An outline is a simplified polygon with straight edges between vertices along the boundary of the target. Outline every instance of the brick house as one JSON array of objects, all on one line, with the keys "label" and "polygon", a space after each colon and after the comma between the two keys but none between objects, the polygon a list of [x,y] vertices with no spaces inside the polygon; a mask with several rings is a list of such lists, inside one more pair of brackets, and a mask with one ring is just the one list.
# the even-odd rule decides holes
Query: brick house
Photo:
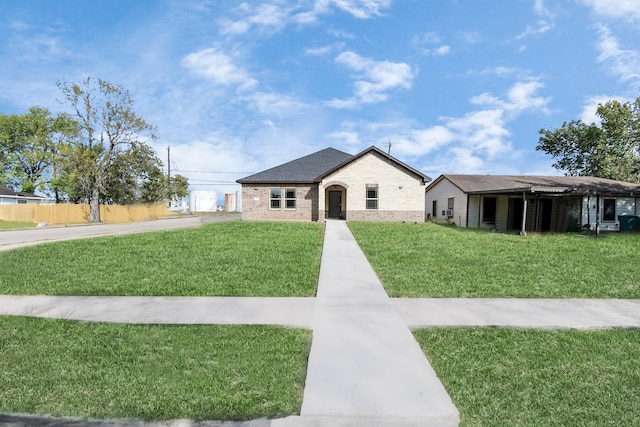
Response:
[{"label": "brick house", "polygon": [[432,179],[377,148],[372,146],[358,154],[352,155],[332,148],[328,148],[236,181],[242,185],[242,219],[247,220],[287,220],[316,221],[328,218],[375,221],[425,221],[424,189],[426,183]]}]

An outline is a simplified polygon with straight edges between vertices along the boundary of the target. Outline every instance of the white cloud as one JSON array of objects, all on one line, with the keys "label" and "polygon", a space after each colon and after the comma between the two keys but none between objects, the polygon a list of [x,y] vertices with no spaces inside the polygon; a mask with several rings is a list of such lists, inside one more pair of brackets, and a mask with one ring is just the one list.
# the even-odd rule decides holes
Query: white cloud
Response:
[{"label": "white cloud", "polygon": [[246,15],[244,18],[234,21],[226,19],[219,21],[222,34],[245,34],[253,28],[272,30],[276,31],[282,29],[287,23],[291,10],[283,8],[275,4],[268,4],[264,3],[251,7],[246,3],[242,3],[238,11]]},{"label": "white cloud", "polygon": [[476,152],[482,151],[489,159],[500,153],[510,150],[511,146],[506,139],[510,134],[506,127],[505,122],[504,111],[500,109],[484,110],[468,113],[462,117],[458,118],[451,118],[447,119],[446,124],[449,129],[456,134],[456,139],[461,142],[466,147]]},{"label": "white cloud", "polygon": [[392,0],[315,0],[311,8],[304,9],[305,3],[301,6],[283,6],[283,2],[262,3],[257,5],[243,3],[234,11],[244,16],[238,20],[223,19],[219,21],[222,34],[238,35],[247,33],[253,29],[260,31],[278,31],[290,24],[305,25],[316,23],[319,17],[330,13],[336,9],[347,13],[359,19],[368,19],[382,16],[383,10],[389,8]]},{"label": "white cloud", "polygon": [[636,21],[640,20],[640,7],[637,0],[581,0],[583,4],[584,4],[591,8],[596,14],[607,17],[620,19],[628,21]]},{"label": "white cloud", "polygon": [[354,84],[354,97],[346,100],[332,100],[327,104],[335,108],[352,108],[360,104],[370,104],[385,101],[388,97],[387,91],[398,88],[407,89],[411,87],[415,73],[407,63],[396,63],[388,61],[375,61],[369,58],[365,58],[353,52],[348,51],[342,53],[336,57],[336,62],[355,72],[352,77],[356,80]]},{"label": "white cloud", "polygon": [[528,37],[534,37],[542,35],[551,30],[555,27],[554,23],[543,20],[539,20],[535,26],[527,25],[524,31],[515,37],[514,36],[514,40],[521,40]]},{"label": "white cloud", "polygon": [[407,136],[402,136],[391,138],[393,151],[406,156],[419,157],[430,153],[452,142],[455,138],[455,134],[449,129],[443,126],[432,126],[434,127],[423,129],[411,130]]},{"label": "white cloud", "polygon": [[334,52],[342,50],[344,47],[344,42],[339,42],[330,45],[313,48],[309,48],[305,50],[305,54],[311,56],[325,56],[333,53]]},{"label": "white cloud", "polygon": [[474,151],[470,149],[462,147],[454,147],[449,151],[453,158],[450,163],[454,165],[455,171],[469,174],[470,173],[479,173],[483,168],[484,162],[482,158],[478,157]]},{"label": "white cloud", "polygon": [[422,54],[425,55],[441,56],[449,54],[451,49],[449,45],[442,44],[440,36],[434,32],[428,32],[413,37],[410,44]]},{"label": "white cloud", "polygon": [[257,92],[252,94],[246,99],[252,107],[256,109],[259,113],[270,116],[282,117],[288,115],[296,115],[301,113],[307,109],[307,105],[295,98],[290,96],[274,93]]},{"label": "white cloud", "polygon": [[[535,0],[534,5],[534,13],[541,18],[533,25],[527,25],[524,31],[513,38],[515,41],[524,39],[530,37],[538,37],[552,30],[555,26],[555,16],[545,4],[544,0]],[[520,46],[519,50],[522,51],[526,50],[526,46]]]},{"label": "white cloud", "polygon": [[528,80],[514,83],[509,89],[505,100],[488,93],[483,93],[471,99],[471,103],[483,106],[496,107],[508,112],[513,112],[515,113],[526,110],[537,110],[545,113],[548,112],[547,106],[551,99],[542,97],[536,96],[536,92],[545,86],[537,80]]},{"label": "white cloud", "polygon": [[350,146],[359,146],[362,144],[361,142],[359,133],[354,131],[348,131],[338,131],[330,133],[327,136],[330,138],[337,140],[342,144]]},{"label": "white cloud", "polygon": [[599,39],[597,43],[597,48],[599,52],[598,58],[598,62],[606,63],[609,67],[610,73],[618,76],[621,81],[640,80],[640,53],[635,50],[627,50],[620,48],[617,39],[612,34],[608,27],[601,25],[597,27]]},{"label": "white cloud", "polygon": [[182,65],[193,72],[212,81],[217,84],[226,86],[231,85],[236,85],[245,88],[251,87],[256,85],[257,81],[249,76],[246,71],[234,63],[234,59],[225,53],[215,48],[209,48],[200,51],[191,53],[185,56],[182,60]]},{"label": "white cloud", "polygon": [[601,118],[596,114],[599,105],[603,105],[609,101],[613,100],[617,100],[622,103],[629,102],[634,102],[634,99],[629,98],[625,97],[616,96],[600,95],[596,95],[586,99],[581,113],[579,117],[585,124],[590,124],[594,123],[599,125],[601,122]]},{"label": "white cloud", "polygon": [[382,14],[382,10],[390,7],[392,0],[318,0],[317,3],[330,5],[332,4],[337,8],[351,14],[355,17],[361,19],[366,19],[383,15]]}]

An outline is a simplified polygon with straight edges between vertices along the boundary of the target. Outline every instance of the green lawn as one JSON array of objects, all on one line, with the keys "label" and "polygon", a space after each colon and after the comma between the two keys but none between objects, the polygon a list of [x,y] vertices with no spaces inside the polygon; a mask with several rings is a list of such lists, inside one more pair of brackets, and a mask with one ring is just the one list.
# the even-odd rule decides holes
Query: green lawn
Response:
[{"label": "green lawn", "polygon": [[418,330],[414,333],[439,377],[461,413],[461,426],[640,426],[640,329],[620,329],[581,331],[576,330],[562,331],[497,328],[434,328]]},{"label": "green lawn", "polygon": [[212,296],[315,296],[322,248],[323,224],[312,223],[224,222],[180,230],[78,240],[45,244],[0,253],[0,271],[12,274],[0,274],[0,289],[3,294],[87,295]]},{"label": "green lawn", "polygon": [[640,236],[614,233],[599,239],[574,234],[536,235],[523,236],[451,227],[429,223],[417,224],[348,222],[349,227],[390,295],[394,297],[520,297],[559,298],[640,298]]},{"label": "green lawn", "polygon": [[300,412],[311,335],[310,331],[267,326],[137,325],[94,323],[15,317],[0,317],[0,413],[23,413],[92,418],[127,418],[164,420],[180,418],[218,420],[247,419],[295,414]]},{"label": "green lawn", "polygon": [[23,228],[32,228],[36,226],[37,224],[33,222],[26,222],[8,221],[0,220],[0,230],[16,229]]}]

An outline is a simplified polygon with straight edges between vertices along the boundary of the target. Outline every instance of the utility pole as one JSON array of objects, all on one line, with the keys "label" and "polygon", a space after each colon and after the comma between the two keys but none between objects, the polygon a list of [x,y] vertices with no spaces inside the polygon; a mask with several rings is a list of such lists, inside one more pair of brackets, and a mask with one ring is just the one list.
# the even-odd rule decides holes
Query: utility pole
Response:
[{"label": "utility pole", "polygon": [[389,140],[387,145],[388,149],[388,153],[386,154],[390,155],[390,151],[392,146],[392,144],[391,140]]},{"label": "utility pole", "polygon": [[167,171],[168,169],[167,178],[167,183],[168,189],[170,189],[171,181],[171,176],[170,178],[171,173],[171,169],[170,152],[170,146],[167,146],[167,154],[168,158],[167,163]]}]

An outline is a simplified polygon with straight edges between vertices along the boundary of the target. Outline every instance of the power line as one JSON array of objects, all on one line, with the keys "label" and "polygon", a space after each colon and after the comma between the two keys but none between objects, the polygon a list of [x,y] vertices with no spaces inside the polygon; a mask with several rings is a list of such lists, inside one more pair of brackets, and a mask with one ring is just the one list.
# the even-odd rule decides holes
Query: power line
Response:
[{"label": "power line", "polygon": [[219,174],[252,174],[253,172],[232,171],[208,171],[194,170],[190,170],[174,169],[174,171],[193,173],[198,173]]}]

